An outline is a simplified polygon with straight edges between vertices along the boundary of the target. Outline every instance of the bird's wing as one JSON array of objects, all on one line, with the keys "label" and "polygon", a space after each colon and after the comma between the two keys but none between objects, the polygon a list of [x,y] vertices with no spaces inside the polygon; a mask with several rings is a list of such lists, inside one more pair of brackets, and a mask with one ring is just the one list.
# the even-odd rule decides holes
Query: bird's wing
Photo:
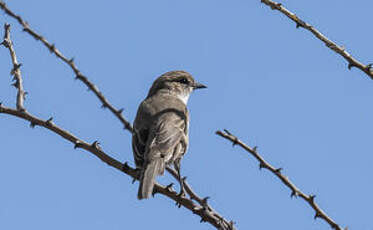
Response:
[{"label": "bird's wing", "polygon": [[[175,157],[179,157],[186,152],[187,144],[187,137],[185,134],[185,130],[186,124],[185,120],[175,113],[171,112],[161,115],[150,131],[149,138],[145,152],[145,158],[148,162],[156,158],[164,158],[164,162],[166,163],[175,159]],[[176,148],[178,144],[182,144],[182,148]],[[179,152],[175,152],[176,149]]]},{"label": "bird's wing", "polygon": [[187,144],[187,139],[184,133],[185,127],[185,121],[176,114],[171,112],[161,114],[153,124],[149,130],[144,157],[144,163],[142,169],[142,176],[140,180],[140,184],[138,194],[139,199],[147,198],[152,194],[155,178],[158,175],[163,174],[166,164],[180,158],[185,153]]},{"label": "bird's wing", "polygon": [[143,164],[144,160],[144,155],[146,147],[147,140],[149,135],[149,129],[148,129],[144,127],[141,129],[136,129],[136,127],[134,127],[132,141],[132,146],[135,163],[137,167],[141,168]]}]

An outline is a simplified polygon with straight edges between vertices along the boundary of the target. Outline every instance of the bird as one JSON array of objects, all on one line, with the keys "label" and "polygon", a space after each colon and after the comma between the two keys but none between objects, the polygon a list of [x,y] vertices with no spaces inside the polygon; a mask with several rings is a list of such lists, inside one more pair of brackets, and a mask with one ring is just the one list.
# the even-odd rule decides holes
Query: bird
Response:
[{"label": "bird", "polygon": [[156,177],[164,174],[165,168],[169,165],[173,165],[178,175],[178,179],[180,186],[180,191],[179,195],[184,195],[184,190],[183,181],[180,174],[180,162],[182,158],[187,151],[189,143],[189,113],[187,107],[187,103],[192,90],[207,88],[206,86],[195,81],[191,74],[185,71],[178,70],[164,73],[154,81],[146,97],[139,105],[133,127],[132,144],[134,159],[139,175],[139,185],[137,198],[140,200],[149,198],[152,195]]}]

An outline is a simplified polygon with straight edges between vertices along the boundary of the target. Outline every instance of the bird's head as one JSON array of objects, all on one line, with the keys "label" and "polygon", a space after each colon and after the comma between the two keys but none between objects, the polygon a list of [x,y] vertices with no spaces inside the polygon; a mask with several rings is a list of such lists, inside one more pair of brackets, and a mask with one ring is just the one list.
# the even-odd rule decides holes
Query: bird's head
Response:
[{"label": "bird's head", "polygon": [[149,92],[148,97],[150,97],[158,93],[162,93],[169,94],[176,96],[180,99],[186,104],[188,100],[190,94],[193,90],[198,89],[207,88],[206,86],[195,81],[191,74],[184,71],[172,71],[165,73],[156,79],[153,84]]}]

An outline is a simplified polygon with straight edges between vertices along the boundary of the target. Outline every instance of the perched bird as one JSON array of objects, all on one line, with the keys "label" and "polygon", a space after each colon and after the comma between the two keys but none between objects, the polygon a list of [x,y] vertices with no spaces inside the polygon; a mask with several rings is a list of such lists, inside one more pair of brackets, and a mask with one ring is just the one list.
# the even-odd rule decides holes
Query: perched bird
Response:
[{"label": "perched bird", "polygon": [[134,123],[134,130],[132,140],[132,146],[136,166],[139,170],[140,174],[140,183],[138,191],[138,199],[149,198],[152,194],[156,176],[163,175],[166,165],[173,164],[178,174],[178,178],[180,185],[180,195],[184,194],[184,190],[180,172],[180,161],[187,150],[188,146],[188,138],[189,114],[186,105],[191,92],[196,89],[206,88],[206,86],[196,82],[190,74],[184,71],[172,71],[163,74],[154,81],[145,100],[139,106]]}]

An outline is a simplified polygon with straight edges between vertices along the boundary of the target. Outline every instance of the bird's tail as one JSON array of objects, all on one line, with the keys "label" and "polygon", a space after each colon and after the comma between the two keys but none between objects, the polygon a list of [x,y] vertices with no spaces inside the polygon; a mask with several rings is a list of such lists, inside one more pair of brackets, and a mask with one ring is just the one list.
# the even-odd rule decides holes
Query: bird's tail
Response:
[{"label": "bird's tail", "polygon": [[151,161],[146,165],[144,170],[142,174],[142,179],[141,177],[138,193],[138,199],[145,199],[149,198],[152,194],[156,176],[163,173],[164,169],[164,159],[160,158],[156,158]]}]

